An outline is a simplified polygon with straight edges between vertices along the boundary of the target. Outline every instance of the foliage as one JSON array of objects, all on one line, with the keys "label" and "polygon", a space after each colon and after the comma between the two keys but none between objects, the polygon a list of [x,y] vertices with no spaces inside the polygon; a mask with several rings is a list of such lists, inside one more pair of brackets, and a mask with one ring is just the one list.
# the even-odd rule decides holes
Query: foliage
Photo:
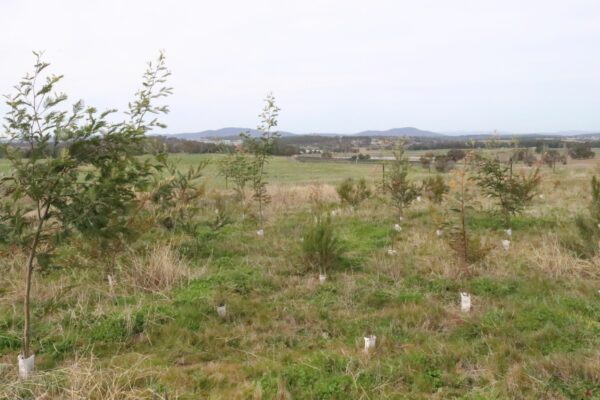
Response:
[{"label": "foliage", "polygon": [[305,261],[313,268],[318,269],[319,273],[324,274],[338,264],[345,250],[340,240],[336,234],[329,216],[323,217],[319,216],[311,226],[304,232],[302,247]]},{"label": "foliage", "polygon": [[229,153],[226,157],[219,161],[218,168],[219,174],[225,177],[226,183],[227,187],[231,180],[237,198],[244,203],[246,196],[246,186],[252,179],[252,167],[250,158],[246,154],[236,151],[232,153]]},{"label": "foliage", "polygon": [[[148,130],[165,126],[155,117],[146,121],[148,116],[169,112],[167,106],[156,106],[155,100],[170,95],[171,89],[163,85],[169,75],[162,52],[156,64],[149,63],[143,82],[143,88],[137,92],[135,100],[129,104],[127,121],[112,123],[108,119],[116,110],[99,111],[92,107],[85,108],[82,101],[75,103],[69,111],[60,108],[67,99],[66,94],[55,92],[55,86],[62,80],[62,75],[44,74],[49,65],[42,60],[41,54],[35,53],[34,72],[25,76],[15,88],[17,94],[6,96],[9,111],[6,116],[5,134],[11,145],[6,147],[7,155],[11,168],[9,175],[2,179],[5,212],[0,220],[11,222],[2,226],[15,234],[22,234],[27,245],[26,286],[24,303],[23,356],[30,355],[30,305],[31,281],[39,249],[43,245],[47,254],[57,239],[74,230],[108,239],[127,233],[127,219],[137,203],[136,192],[147,188],[153,173],[160,168],[160,163],[152,158],[142,160],[135,157]],[[19,222],[22,213],[17,207],[24,207],[34,216],[26,227]]]},{"label": "foliage", "polygon": [[592,258],[599,252],[600,240],[600,181],[593,175],[591,183],[592,196],[588,211],[589,215],[577,215],[575,219],[575,226],[577,234],[577,238],[568,238],[565,242],[566,246],[576,252],[579,257],[586,258]]},{"label": "foliage", "polygon": [[264,221],[263,214],[263,206],[270,202],[270,197],[267,192],[265,177],[265,166],[269,158],[272,154],[274,144],[276,140],[280,135],[272,129],[277,128],[277,120],[280,109],[276,104],[275,97],[269,93],[265,99],[265,105],[260,115],[261,119],[261,123],[257,129],[260,133],[260,136],[256,138],[247,133],[241,134],[244,139],[244,145],[248,152],[253,155],[253,159],[249,162],[250,180],[253,192],[253,199],[258,203],[259,209],[259,224],[262,230]]},{"label": "foliage", "polygon": [[386,170],[385,179],[383,186],[384,192],[389,193],[392,203],[397,211],[399,216],[402,216],[404,209],[410,205],[420,194],[420,190],[416,183],[410,180],[408,177],[410,166],[404,154],[403,144],[399,143],[394,153],[394,160]]},{"label": "foliage", "polygon": [[496,200],[507,225],[509,226],[511,216],[520,213],[534,197],[541,180],[539,173],[539,169],[535,168],[528,175],[523,172],[519,174],[512,174],[512,165],[508,166],[502,165],[498,160],[484,160],[480,163],[478,172],[474,179],[482,190],[485,195]]},{"label": "foliage", "polygon": [[435,158],[435,154],[431,152],[427,152],[419,158],[419,162],[420,162],[422,167],[430,172],[431,170],[431,165],[432,163]]},{"label": "foliage", "polygon": [[341,183],[341,184],[337,186],[336,190],[341,200],[342,204],[348,205],[352,207],[357,207],[365,200],[371,197],[372,193],[368,187],[365,179],[363,177],[357,181],[351,178],[348,178]]},{"label": "foliage", "polygon": [[452,181],[453,191],[453,195],[452,199],[453,203],[451,210],[455,215],[455,219],[447,236],[448,243],[450,247],[455,253],[462,267],[466,270],[468,266],[484,259],[492,248],[483,243],[479,236],[468,231],[467,227],[468,223],[469,213],[473,211],[472,201],[473,197],[469,189],[468,184],[469,177],[467,168],[469,155],[467,156],[464,163],[464,167],[456,171],[454,180]]},{"label": "foliage", "polygon": [[589,143],[577,143],[569,149],[569,156],[573,159],[590,159],[595,157],[595,153],[593,152]]},{"label": "foliage", "polygon": [[443,199],[445,194],[449,192],[449,186],[445,182],[444,178],[440,175],[433,176],[427,177],[423,180],[421,192],[425,195],[424,196],[434,203],[437,204],[441,203]]},{"label": "foliage", "polygon": [[567,160],[565,155],[561,154],[559,150],[550,149],[552,150],[547,150],[543,152],[542,158],[542,162],[554,170],[557,163],[566,164]]},{"label": "foliage", "polygon": [[462,149],[450,149],[446,154],[449,160],[451,160],[455,162],[462,160],[466,156],[466,152]]},{"label": "foliage", "polygon": [[529,166],[533,166],[538,160],[536,156],[529,150],[531,149],[525,148],[526,149],[521,148],[514,151],[512,156],[511,157],[511,161],[516,162],[522,162],[525,164]]},{"label": "foliage", "polygon": [[175,163],[169,161],[165,162],[165,169],[168,173],[163,177],[160,178],[156,177],[153,191],[151,199],[158,207],[159,218],[167,229],[172,229],[178,226],[187,227],[189,232],[194,232],[194,227],[190,225],[192,218],[199,210],[198,200],[205,194],[205,190],[204,185],[199,182],[203,175],[203,171],[208,163],[207,159],[198,163],[198,165],[189,167],[187,172],[182,172]]},{"label": "foliage", "polygon": [[437,155],[434,160],[434,166],[436,171],[442,173],[450,171],[454,166],[455,162],[452,160],[446,155]]}]

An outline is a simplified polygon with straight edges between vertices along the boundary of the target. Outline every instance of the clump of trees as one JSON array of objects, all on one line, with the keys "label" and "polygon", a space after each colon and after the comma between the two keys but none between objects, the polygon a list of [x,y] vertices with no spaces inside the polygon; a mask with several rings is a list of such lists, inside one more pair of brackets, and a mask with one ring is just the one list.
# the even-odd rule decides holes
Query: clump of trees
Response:
[{"label": "clump of trees", "polygon": [[2,204],[0,216],[1,230],[10,234],[2,238],[22,244],[28,255],[24,266],[25,284],[21,358],[31,357],[31,300],[32,278],[41,257],[48,255],[58,239],[76,231],[86,235],[100,235],[108,240],[125,232],[128,227],[127,220],[138,204],[137,193],[148,189],[154,174],[162,168],[163,163],[160,157],[136,158],[148,130],[165,127],[156,116],[169,112],[167,105],[156,105],[156,101],[171,94],[171,89],[165,84],[169,74],[162,52],[155,63],[149,63],[143,78],[142,87],[129,105],[124,122],[112,122],[114,110],[99,111],[79,101],[69,108],[63,107],[68,97],[55,89],[64,76],[47,73],[49,65],[38,52],[35,56],[33,72],[24,76],[15,88],[15,93],[6,97],[8,112],[5,118],[5,134],[9,142],[5,149],[11,171],[1,181]]},{"label": "clump of trees", "polygon": [[595,153],[593,152],[590,143],[578,143],[569,148],[568,155],[573,159],[590,159],[595,157]]}]

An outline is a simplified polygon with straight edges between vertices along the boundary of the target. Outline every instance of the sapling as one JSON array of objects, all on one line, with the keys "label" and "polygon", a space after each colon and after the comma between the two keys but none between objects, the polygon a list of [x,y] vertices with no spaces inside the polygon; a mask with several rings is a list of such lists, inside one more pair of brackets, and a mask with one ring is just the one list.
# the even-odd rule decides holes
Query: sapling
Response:
[{"label": "sapling", "polygon": [[250,163],[250,182],[252,186],[253,194],[253,199],[258,203],[259,211],[259,229],[256,233],[260,236],[264,235],[264,222],[263,211],[264,205],[270,202],[270,197],[267,192],[265,176],[265,167],[272,153],[276,138],[280,136],[278,132],[273,130],[278,124],[277,120],[280,109],[276,104],[274,95],[268,94],[265,100],[265,105],[260,115],[261,119],[261,123],[257,129],[260,133],[259,137],[252,137],[248,132],[241,135],[245,139],[244,144],[253,157]]},{"label": "sapling", "polygon": [[317,269],[319,276],[326,276],[328,271],[338,265],[344,253],[344,247],[335,232],[329,216],[318,216],[313,224],[305,231],[302,244],[304,258],[311,268]]},{"label": "sapling", "polygon": [[185,231],[192,235],[196,234],[196,226],[192,223],[193,217],[199,210],[198,200],[205,194],[205,187],[201,180],[203,176],[203,171],[208,163],[207,161],[201,161],[197,165],[189,167],[187,171],[184,172],[179,169],[176,164],[166,159],[164,165],[167,173],[155,180],[152,196],[152,201],[158,205],[158,212],[159,218],[167,229],[173,229],[180,226]]},{"label": "sapling", "polygon": [[[19,358],[22,376],[26,377],[33,366],[33,354],[31,350],[31,294],[33,274],[39,261],[41,247],[47,252],[59,238],[75,230],[85,233],[118,231],[118,221],[135,207],[137,189],[144,187],[155,170],[152,160],[140,160],[133,156],[148,129],[164,126],[156,119],[146,121],[147,116],[168,112],[167,106],[154,106],[155,99],[169,95],[171,90],[163,84],[169,74],[164,65],[164,56],[161,54],[156,64],[150,64],[144,77],[143,88],[137,94],[136,100],[130,104],[127,121],[121,122],[109,122],[108,118],[115,110],[99,112],[93,107],[85,108],[81,101],[74,104],[70,111],[62,108],[67,96],[54,90],[63,77],[59,75],[45,74],[49,64],[42,60],[41,54],[34,53],[36,58],[33,73],[25,76],[15,88],[16,94],[6,96],[8,109],[4,136],[8,138],[8,144],[5,148],[11,171],[1,180],[4,205],[2,215],[3,229],[9,229],[23,240],[28,255],[25,267],[25,290],[23,302],[23,332],[21,352]],[[29,223],[21,226],[19,216],[26,210],[31,210],[35,216]]]},{"label": "sapling", "polygon": [[594,175],[591,180],[591,200],[588,209],[588,215],[581,214],[576,216],[575,221],[575,225],[577,237],[566,242],[567,246],[576,252],[579,257],[586,258],[591,258],[598,254],[600,247],[600,181]]},{"label": "sapling", "polygon": [[394,161],[387,167],[385,180],[383,186],[384,191],[390,195],[391,201],[396,209],[398,217],[402,217],[405,209],[420,195],[420,190],[416,183],[412,181],[407,177],[410,169],[408,161],[404,155],[404,150],[403,143],[399,142],[394,153]]},{"label": "sapling", "polygon": [[521,212],[534,198],[541,179],[538,168],[533,169],[530,173],[513,174],[511,165],[507,166],[503,165],[497,160],[491,160],[487,159],[482,161],[479,166],[478,172],[474,179],[485,195],[495,199],[508,229],[510,226],[511,217]]},{"label": "sapling", "polygon": [[444,178],[440,175],[436,175],[434,176],[426,177],[423,181],[421,191],[425,196],[430,201],[435,204],[440,204],[443,200],[444,196],[449,192],[449,186],[445,182]]},{"label": "sapling", "polygon": [[364,201],[372,196],[372,192],[368,187],[365,179],[363,177],[357,181],[351,178],[347,178],[337,186],[336,190],[342,204],[355,208],[359,206]]},{"label": "sapling", "polygon": [[467,272],[470,265],[484,258],[490,250],[489,246],[482,244],[481,240],[478,236],[471,233],[467,227],[467,220],[469,212],[473,209],[472,205],[473,197],[468,187],[469,175],[468,167],[470,162],[470,154],[463,161],[463,167],[455,171],[455,177],[451,184],[451,188],[453,188],[452,205],[451,211],[456,215],[455,219],[446,238],[450,247],[455,253],[462,269]]},{"label": "sapling", "polygon": [[245,204],[246,196],[246,188],[248,184],[252,179],[252,166],[250,157],[246,154],[238,150],[237,151],[230,153],[218,163],[218,168],[219,174],[225,177],[226,188],[231,181],[234,190],[239,201]]}]

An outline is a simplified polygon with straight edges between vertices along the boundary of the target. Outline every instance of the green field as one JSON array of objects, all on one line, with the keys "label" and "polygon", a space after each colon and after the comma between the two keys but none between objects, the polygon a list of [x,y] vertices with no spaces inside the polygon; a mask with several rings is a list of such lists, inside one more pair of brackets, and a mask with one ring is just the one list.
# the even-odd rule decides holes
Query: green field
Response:
[{"label": "green field", "polygon": [[[28,382],[17,381],[15,363],[20,343],[23,253],[16,248],[0,248],[0,399],[27,398],[168,399],[600,399],[600,278],[599,259],[578,259],[561,243],[572,231],[574,215],[584,212],[590,200],[589,180],[596,169],[595,161],[573,162],[554,171],[544,167],[540,194],[523,214],[514,219],[511,249],[505,252],[499,244],[506,236],[501,218],[491,212],[491,201],[478,196],[468,225],[491,245],[491,253],[464,276],[445,239],[434,234],[441,224],[452,219],[449,199],[437,206],[425,200],[411,205],[404,218],[396,256],[387,256],[393,224],[399,222],[386,198],[378,194],[353,210],[344,207],[332,221],[346,248],[344,259],[323,285],[302,259],[302,233],[315,217],[311,200],[319,195],[327,211],[341,208],[332,186],[347,177],[365,177],[373,184],[380,178],[380,166],[372,164],[300,163],[287,158],[272,158],[267,171],[273,200],[268,207],[264,239],[256,236],[256,208],[249,200],[245,207],[232,199],[215,167],[219,156],[207,156],[212,160],[205,172],[206,195],[197,201],[198,210],[184,225],[168,230],[148,210],[137,222],[141,234],[116,253],[115,287],[109,288],[106,277],[107,255],[99,252],[94,242],[76,235],[67,237],[37,275],[34,290],[34,344],[40,372]],[[218,195],[224,196],[229,223],[219,230],[212,229]],[[469,291],[473,297],[473,311],[460,313],[459,291]],[[206,156],[176,155],[177,164],[184,170]],[[377,335],[377,347],[370,353],[363,352],[363,336]],[[225,300],[229,316],[220,319],[214,308]],[[429,174],[415,166],[410,177],[419,180]],[[444,178],[450,183],[454,173],[447,173]]]}]

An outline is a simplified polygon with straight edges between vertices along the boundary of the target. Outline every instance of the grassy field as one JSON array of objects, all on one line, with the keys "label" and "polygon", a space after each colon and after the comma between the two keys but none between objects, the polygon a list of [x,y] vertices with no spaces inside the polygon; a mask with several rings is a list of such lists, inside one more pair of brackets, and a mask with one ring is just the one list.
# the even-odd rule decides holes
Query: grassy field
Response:
[{"label": "grassy field", "polygon": [[[256,236],[255,206],[226,202],[230,223],[218,231],[211,228],[219,193],[226,194],[223,178],[217,174],[213,155],[205,172],[206,192],[187,229],[166,230],[150,218],[139,221],[141,235],[116,255],[115,285],[111,288],[106,281],[106,254],[100,254],[94,243],[72,235],[56,250],[57,256],[37,274],[34,292],[34,344],[40,373],[26,383],[17,381],[15,363],[20,343],[23,254],[16,248],[0,249],[0,399],[29,398],[58,399],[433,399],[600,399],[600,260],[579,260],[560,243],[571,232],[574,215],[584,212],[590,200],[589,181],[598,168],[593,161],[571,163],[554,171],[544,168],[541,190],[531,206],[513,222],[512,247],[505,252],[499,243],[506,237],[501,219],[492,213],[490,200],[479,197],[468,225],[494,248],[466,277],[460,270],[444,238],[438,238],[434,231],[449,218],[447,201],[438,206],[425,201],[415,203],[406,213],[396,256],[387,256],[393,224],[398,222],[388,201],[379,194],[355,210],[345,209],[332,220],[347,249],[342,265],[321,285],[314,271],[309,271],[301,256],[301,236],[314,217],[311,202],[318,197],[329,211],[340,207],[333,185],[348,177],[366,177],[372,184],[380,178],[380,166],[369,164],[300,163],[287,158],[273,158],[268,169],[272,202],[268,207],[264,238]],[[460,313],[459,291],[469,291],[473,297],[472,312]],[[377,347],[370,353],[363,352],[363,336],[377,335]],[[204,156],[175,156],[183,170]],[[214,307],[226,300],[228,316],[220,319]],[[411,178],[422,179],[428,172],[415,166]]]}]

